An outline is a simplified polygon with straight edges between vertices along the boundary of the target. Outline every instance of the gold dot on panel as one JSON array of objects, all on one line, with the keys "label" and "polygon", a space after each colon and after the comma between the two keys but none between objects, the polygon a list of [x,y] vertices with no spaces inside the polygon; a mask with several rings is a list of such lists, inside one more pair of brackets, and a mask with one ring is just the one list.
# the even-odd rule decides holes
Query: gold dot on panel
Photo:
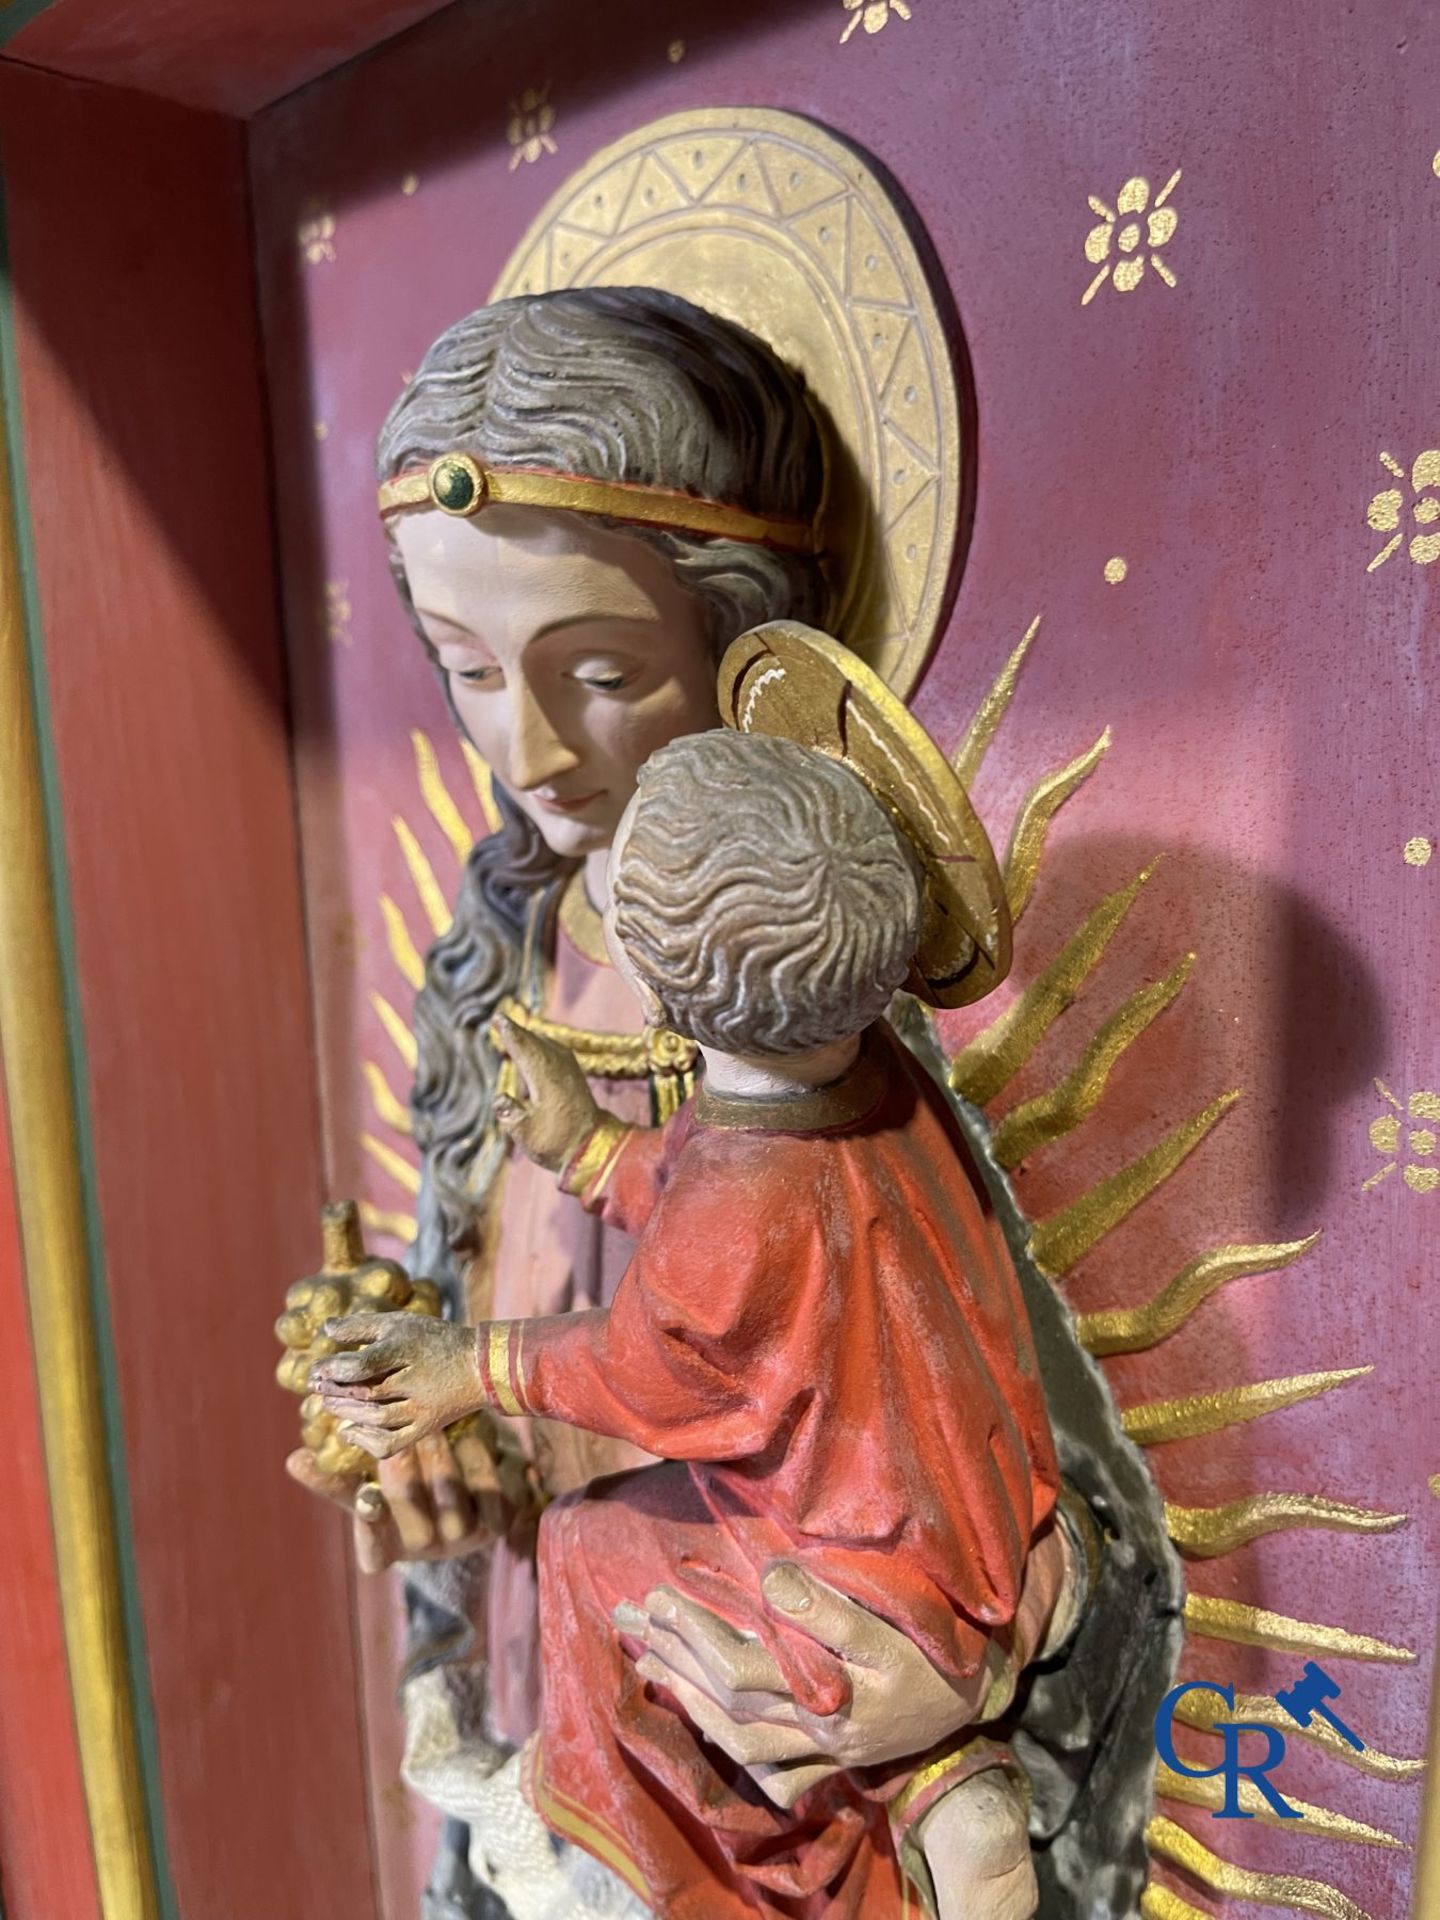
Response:
[{"label": "gold dot on panel", "polygon": [[677,38],[670,43],[667,49],[667,58],[671,64],[678,64],[685,57],[686,47],[684,40]]},{"label": "gold dot on panel", "polygon": [[1432,160],[1432,171],[1440,178],[1440,151],[1437,151]]},{"label": "gold dot on panel", "polygon": [[405,175],[401,183],[401,191],[404,196],[409,197],[413,196],[416,192],[420,183],[418,174],[411,172]]},{"label": "gold dot on panel", "polygon": [[1103,571],[1104,578],[1108,584],[1118,585],[1126,579],[1128,571],[1128,563],[1124,557],[1117,555],[1106,561]]},{"label": "gold dot on panel", "polygon": [[329,429],[327,423],[317,420],[314,424],[314,436],[317,441],[323,441],[328,438]]},{"label": "gold dot on panel", "polygon": [[1404,845],[1403,856],[1406,864],[1417,868],[1424,867],[1431,860],[1434,850],[1432,841],[1426,836],[1418,835],[1410,838]]}]

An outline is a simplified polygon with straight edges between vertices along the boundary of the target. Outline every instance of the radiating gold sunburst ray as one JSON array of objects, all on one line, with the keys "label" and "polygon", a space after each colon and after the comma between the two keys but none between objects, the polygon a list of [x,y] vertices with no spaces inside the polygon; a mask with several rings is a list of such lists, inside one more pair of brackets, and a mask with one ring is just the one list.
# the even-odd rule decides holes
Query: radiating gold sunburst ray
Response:
[{"label": "radiating gold sunburst ray", "polygon": [[362,1063],[362,1072],[367,1082],[372,1102],[378,1117],[385,1125],[408,1139],[413,1132],[409,1111],[395,1093],[383,1071],[377,1063],[368,1060]]},{"label": "radiating gold sunburst ray", "polygon": [[410,987],[417,993],[424,984],[424,964],[400,908],[387,893],[379,896],[379,905],[386,932],[387,946],[397,969]]},{"label": "radiating gold sunburst ray", "polygon": [[1022,664],[1041,623],[1041,616],[1036,615],[982,702],[952,760],[955,772],[968,791],[980,769],[989,746],[1011,703]]},{"label": "radiating gold sunburst ray", "polygon": [[992,1023],[954,1057],[949,1074],[950,1084],[965,1098],[981,1108],[988,1105],[1020,1069],[1056,1019],[1072,1004],[1158,863],[1152,863],[1130,882],[1101,900],[1054,960]]},{"label": "radiating gold sunburst ray", "polygon": [[391,822],[418,897],[437,939],[448,931],[452,923],[450,906],[431,865],[412,829],[402,817],[397,815]]},{"label": "radiating gold sunburst ray", "polygon": [[363,1132],[360,1137],[362,1147],[372,1161],[406,1191],[413,1195],[418,1195],[421,1183],[420,1173],[414,1165],[391,1147],[368,1132]]},{"label": "radiating gold sunburst ray", "polygon": [[1172,1336],[1218,1287],[1241,1277],[1281,1270],[1315,1246],[1321,1236],[1318,1231],[1304,1239],[1287,1243],[1228,1245],[1213,1249],[1186,1266],[1159,1294],[1141,1308],[1107,1309],[1076,1316],[1076,1337],[1087,1350],[1098,1357],[1145,1350]]},{"label": "radiating gold sunburst ray", "polygon": [[1207,1435],[1279,1411],[1320,1396],[1373,1371],[1372,1365],[1289,1376],[1175,1399],[1133,1406],[1121,1412],[1124,1431],[1136,1444],[1145,1447]]},{"label": "radiating gold sunburst ray", "polygon": [[1221,1695],[1189,1692],[1175,1703],[1174,1719],[1199,1731],[1209,1731],[1229,1720],[1262,1724],[1280,1729],[1292,1739],[1303,1738],[1359,1772],[1383,1780],[1400,1783],[1417,1781],[1425,1772],[1425,1761],[1394,1756],[1369,1745],[1358,1752],[1335,1730],[1317,1716],[1308,1728],[1301,1728],[1271,1696],[1236,1693],[1232,1709]]},{"label": "radiating gold sunburst ray", "polygon": [[[1301,1818],[1289,1819],[1276,1812],[1253,1782],[1242,1778],[1237,1785],[1237,1799],[1243,1813],[1266,1825],[1277,1826],[1297,1837],[1306,1834],[1386,1849],[1407,1850],[1405,1841],[1385,1830],[1300,1799],[1287,1791],[1282,1796]],[[1161,1762],[1156,1772],[1156,1797],[1211,1810],[1219,1809],[1225,1802],[1226,1784],[1220,1777],[1197,1778],[1177,1772]]]},{"label": "radiating gold sunburst ray", "polygon": [[1129,1166],[1097,1184],[1075,1202],[1035,1224],[1030,1250],[1038,1267],[1054,1280],[1062,1277],[1176,1171],[1240,1097],[1238,1089],[1222,1095],[1209,1106],[1180,1125]]},{"label": "radiating gold sunburst ray", "polygon": [[1416,1658],[1415,1652],[1383,1640],[1325,1624],[1308,1622],[1233,1600],[1190,1593],[1185,1599],[1183,1613],[1186,1628],[1195,1635],[1288,1653],[1327,1655],[1396,1664],[1411,1664]]},{"label": "radiating gold sunburst ray", "polygon": [[1184,1507],[1166,1503],[1165,1512],[1168,1536],[1188,1558],[1207,1558],[1227,1554],[1255,1539],[1274,1532],[1295,1529],[1315,1529],[1362,1534],[1386,1534],[1405,1524],[1410,1516],[1352,1506],[1318,1495],[1273,1492],[1246,1497],[1212,1507]]},{"label": "radiating gold sunburst ray", "polygon": [[1184,957],[1166,978],[1135,991],[1101,1027],[1082,1054],[1079,1062],[1057,1085],[1018,1106],[998,1123],[991,1138],[996,1161],[1008,1171],[1033,1152],[1076,1129],[1098,1104],[1119,1059],[1181,992],[1196,959],[1193,953]]},{"label": "radiating gold sunburst ray", "polygon": [[1159,1883],[1151,1882],[1142,1890],[1140,1905],[1141,1920],[1212,1920],[1212,1916],[1197,1908],[1167,1887]]},{"label": "radiating gold sunburst ray", "polygon": [[419,785],[428,810],[450,844],[459,863],[463,866],[474,844],[474,836],[444,782],[433,743],[423,731],[416,729],[411,734]]},{"label": "radiating gold sunburst ray", "polygon": [[404,1065],[413,1074],[418,1063],[418,1048],[413,1032],[391,1003],[380,993],[372,991],[369,996],[371,1004]]},{"label": "radiating gold sunburst ray", "polygon": [[382,1209],[367,1201],[361,1200],[359,1208],[361,1223],[368,1232],[388,1237],[407,1245],[415,1238],[417,1222],[414,1216],[402,1212]]},{"label": "radiating gold sunburst ray", "polygon": [[[1264,1874],[1240,1867],[1216,1854],[1177,1823],[1159,1815],[1148,1825],[1146,1837],[1149,1850],[1179,1867],[1213,1891],[1262,1905],[1280,1907],[1321,1916],[1321,1920],[1370,1920],[1363,1910],[1332,1885],[1304,1878]],[[1154,1910],[1158,1920],[1170,1920],[1162,1906]]]},{"label": "radiating gold sunburst ray", "polygon": [[1162,1887],[1157,1879],[1140,1889],[1140,1920],[1212,1920],[1212,1916],[1196,1907],[1192,1907],[1169,1887]]},{"label": "radiating gold sunburst ray", "polygon": [[1111,732],[1108,726],[1092,747],[1065,765],[1043,776],[1022,802],[1012,831],[1003,869],[1007,898],[1013,922],[1020,919],[1031,898],[1051,824],[1059,810],[1093,772],[1111,744]]}]

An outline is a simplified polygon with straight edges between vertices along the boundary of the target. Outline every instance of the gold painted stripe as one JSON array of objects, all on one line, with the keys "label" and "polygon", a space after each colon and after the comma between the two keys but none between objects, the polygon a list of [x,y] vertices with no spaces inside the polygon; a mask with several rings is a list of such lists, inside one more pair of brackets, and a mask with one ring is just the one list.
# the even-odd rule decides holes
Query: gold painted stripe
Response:
[{"label": "gold painted stripe", "polygon": [[1066,765],[1045,775],[1024,799],[1013,828],[1003,870],[1012,921],[1018,921],[1029,902],[1037,878],[1050,827],[1057,812],[1095,770],[1111,743],[1111,730],[1107,727],[1098,740],[1087,750]]},{"label": "gold painted stripe", "polygon": [[414,729],[411,736],[420,788],[428,810],[450,844],[459,863],[463,866],[474,844],[474,837],[442,778],[434,745],[422,730]]},{"label": "gold painted stripe", "polygon": [[411,1116],[403,1103],[398,1099],[378,1064],[366,1060],[362,1065],[362,1071],[367,1081],[372,1102],[380,1121],[408,1139],[412,1134]]},{"label": "gold painted stripe", "polygon": [[1307,1622],[1236,1601],[1191,1593],[1184,1599],[1184,1620],[1190,1632],[1205,1637],[1286,1652],[1332,1655],[1390,1663],[1410,1663],[1416,1659],[1415,1652],[1381,1640],[1328,1625]]},{"label": "gold painted stripe", "polygon": [[1165,1518],[1170,1538],[1187,1557],[1206,1558],[1229,1553],[1259,1537],[1278,1531],[1307,1528],[1362,1534],[1386,1534],[1405,1524],[1409,1515],[1360,1508],[1314,1494],[1267,1493],[1243,1498],[1212,1507],[1184,1507],[1166,1503]]},{"label": "gold painted stripe", "polygon": [[953,757],[952,765],[963,786],[968,790],[978,773],[989,746],[1011,703],[1022,664],[1041,623],[1041,616],[1036,615],[974,715],[963,741]]},{"label": "gold painted stripe", "polygon": [[487,829],[492,834],[500,832],[504,823],[494,795],[493,773],[489,765],[468,740],[461,740],[461,747]]},{"label": "gold painted stripe", "polygon": [[[1295,1819],[1282,1817],[1272,1807],[1252,1781],[1240,1779],[1237,1796],[1241,1810],[1264,1825],[1274,1826],[1298,1836],[1309,1835],[1393,1850],[1409,1850],[1406,1843],[1396,1835],[1300,1799],[1284,1789],[1279,1789],[1286,1802],[1302,1817]],[[1162,1763],[1157,1768],[1155,1791],[1157,1797],[1214,1811],[1223,1806],[1226,1785],[1220,1778],[1198,1779],[1179,1773]]]},{"label": "gold painted stripe", "polygon": [[386,1144],[367,1132],[360,1135],[361,1145],[369,1157],[405,1190],[413,1195],[418,1195],[421,1187],[421,1176],[418,1168]]},{"label": "gold painted stripe", "polygon": [[986,1107],[1017,1073],[1054,1022],[1072,1004],[1157,864],[1153,863],[1126,886],[1103,898],[1047,969],[1019,995],[1003,1013],[956,1056],[948,1073],[951,1086],[976,1105]]},{"label": "gold painted stripe", "polygon": [[1148,1883],[1142,1891],[1140,1905],[1141,1920],[1212,1920],[1212,1916],[1195,1907],[1168,1888],[1158,1883]]},{"label": "gold painted stripe", "polygon": [[70,1687],[96,1877],[104,1920],[155,1920],[159,1910],[156,1864],[151,1849],[130,1680],[118,1548],[90,1280],[77,1118],[70,1072],[57,905],[49,866],[35,696],[28,657],[10,470],[0,446],[0,896],[0,1040],[17,1206]]},{"label": "gold painted stripe", "polygon": [[1204,1110],[1179,1126],[1130,1166],[1098,1184],[1073,1204],[1039,1222],[1033,1231],[1031,1251],[1036,1263],[1049,1277],[1057,1279],[1066,1274],[1177,1170],[1241,1096],[1237,1090],[1224,1094]]},{"label": "gold painted stripe", "polygon": [[1317,1232],[1302,1240],[1286,1243],[1227,1245],[1209,1251],[1187,1266],[1150,1302],[1139,1308],[1102,1310],[1076,1316],[1075,1327],[1080,1344],[1096,1356],[1146,1350],[1171,1336],[1216,1289],[1234,1279],[1283,1269],[1316,1245],[1321,1235]]},{"label": "gold painted stripe", "polygon": [[450,907],[430,863],[408,823],[400,815],[392,818],[392,826],[423,909],[436,937],[444,936],[453,922]]},{"label": "gold painted stripe", "polygon": [[424,986],[424,964],[399,907],[389,895],[383,893],[379,898],[379,905],[386,932],[387,944],[392,959],[401,975],[414,992],[418,992]]},{"label": "gold painted stripe", "polygon": [[412,1074],[418,1065],[418,1044],[410,1027],[389,1001],[378,992],[370,991],[370,1002],[403,1063]]},{"label": "gold painted stripe", "polygon": [[1416,1782],[1425,1772],[1425,1761],[1394,1756],[1370,1746],[1358,1752],[1334,1729],[1317,1716],[1309,1728],[1301,1728],[1272,1697],[1236,1693],[1233,1710],[1218,1693],[1209,1696],[1215,1704],[1208,1707],[1203,1703],[1208,1696],[1190,1691],[1176,1703],[1173,1718],[1200,1731],[1213,1731],[1216,1725],[1231,1720],[1253,1722],[1276,1727],[1292,1739],[1303,1738],[1359,1772],[1394,1783]]},{"label": "gold painted stripe", "polygon": [[653,1899],[643,1875],[628,1853],[602,1830],[588,1814],[560,1794],[539,1774],[535,1786],[537,1806],[547,1824],[563,1835],[572,1839],[607,1865],[647,1904],[653,1904]]},{"label": "gold painted stripe", "polygon": [[524,1411],[514,1391],[510,1376],[509,1341],[513,1322],[508,1321],[495,1321],[489,1327],[486,1360],[489,1386],[501,1410],[511,1416],[519,1416]]},{"label": "gold painted stripe", "polygon": [[1075,1130],[1098,1104],[1119,1059],[1181,992],[1194,964],[1194,953],[1185,956],[1167,977],[1132,994],[1093,1037],[1074,1069],[1054,1087],[1014,1108],[996,1127],[992,1143],[996,1161],[1009,1170],[1030,1154]]},{"label": "gold painted stripe", "polygon": [[377,1234],[384,1235],[407,1245],[414,1241],[417,1230],[417,1222],[414,1216],[400,1212],[382,1209],[362,1200],[359,1204],[360,1219],[366,1229]]},{"label": "gold painted stripe", "polygon": [[1286,1377],[1165,1401],[1138,1405],[1122,1411],[1122,1425],[1127,1436],[1143,1447],[1210,1434],[1276,1412],[1324,1394],[1373,1371],[1373,1365]]},{"label": "gold painted stripe", "polygon": [[1178,1866],[1211,1890],[1262,1905],[1275,1906],[1322,1916],[1322,1920],[1370,1920],[1363,1910],[1337,1889],[1325,1883],[1292,1876],[1271,1875],[1245,1869],[1215,1854],[1177,1823],[1158,1815],[1147,1826],[1146,1839],[1150,1850]]}]

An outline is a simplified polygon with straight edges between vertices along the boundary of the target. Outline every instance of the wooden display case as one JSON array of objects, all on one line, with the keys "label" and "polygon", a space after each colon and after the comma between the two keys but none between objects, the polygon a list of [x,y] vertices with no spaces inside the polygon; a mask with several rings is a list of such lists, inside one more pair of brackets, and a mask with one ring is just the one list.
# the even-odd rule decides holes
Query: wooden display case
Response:
[{"label": "wooden display case", "polygon": [[[373,515],[373,433],[438,329],[485,299],[571,170],[649,121],[734,104],[807,114],[874,156],[909,196],[965,331],[977,414],[962,423],[974,528],[915,710],[952,745],[1036,612],[1045,618],[978,796],[998,832],[1036,781],[1112,730],[1103,773],[1053,834],[1016,973],[1031,988],[1094,906],[1167,851],[1085,1027],[1046,1032],[1002,1108],[1064,1081],[1105,1018],[1196,953],[1194,982],[1142,1050],[1109,1059],[1069,1156],[1032,1153],[1013,1172],[1027,1217],[1049,1222],[1242,1086],[1245,1098],[1065,1285],[1077,1312],[1137,1307],[1206,1248],[1326,1237],[1302,1265],[1227,1293],[1173,1339],[1110,1365],[1119,1404],[1149,1414],[1186,1397],[1312,1380],[1151,1457],[1173,1509],[1289,1491],[1410,1522],[1272,1533],[1187,1570],[1200,1600],[1365,1636],[1371,1653],[1330,1642],[1382,1766],[1349,1772],[1311,1744],[1296,1750],[1294,1792],[1341,1824],[1223,1830],[1193,1804],[1159,1810],[1250,1872],[1333,1884],[1358,1905],[1306,1909],[1399,1920],[1410,1897],[1435,1606],[1432,1167],[1440,817],[1433,707],[1436,334],[1427,307],[1440,265],[1436,23],[1323,6],[1023,5],[986,13],[929,0],[636,0],[622,9],[418,0],[21,0],[0,14],[0,148],[7,267],[0,335],[10,474],[0,561],[0,999],[12,1182],[0,1180],[0,1376],[16,1432],[0,1578],[0,1881],[8,1920],[412,1919],[435,1828],[399,1783],[394,1592],[353,1573],[345,1529],[283,1478],[295,1407],[270,1385],[284,1285],[317,1264],[320,1201],[357,1192],[387,1253],[402,1245],[414,1163],[374,1076],[402,1097],[407,951],[431,937],[461,850],[432,803],[437,779],[478,834],[485,811],[392,593]],[[1184,1668],[1269,1692],[1305,1637],[1204,1636],[1197,1624]],[[1223,1886],[1159,1860],[1160,1920],[1231,1912]],[[858,237],[846,285],[885,310]]]}]

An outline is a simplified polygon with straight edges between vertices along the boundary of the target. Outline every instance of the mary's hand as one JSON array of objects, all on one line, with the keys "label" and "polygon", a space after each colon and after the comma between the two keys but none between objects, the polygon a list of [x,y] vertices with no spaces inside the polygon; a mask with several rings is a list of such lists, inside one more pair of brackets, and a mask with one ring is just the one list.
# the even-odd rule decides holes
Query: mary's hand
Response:
[{"label": "mary's hand", "polygon": [[772,1801],[787,1809],[818,1781],[841,1769],[877,1765],[925,1750],[974,1719],[982,1684],[968,1692],[955,1686],[907,1639],[884,1620],[786,1561],[770,1568],[763,1583],[766,1600],[800,1630],[840,1655],[852,1686],[849,1706],[833,1716],[815,1716],[796,1705],[775,1662],[755,1637],[739,1633],[703,1607],[665,1585],[651,1591],[641,1607],[616,1608],[616,1625],[645,1646],[636,1671],[672,1692],[699,1729],[754,1777]]},{"label": "mary's hand", "polygon": [[514,1513],[501,1493],[493,1459],[481,1434],[460,1432],[452,1441],[447,1435],[435,1435],[376,1467],[376,1481],[322,1472],[309,1449],[300,1448],[287,1458],[287,1471],[303,1487],[351,1513],[356,1557],[361,1571],[376,1574],[403,1560],[439,1560],[462,1556],[506,1534]]}]

